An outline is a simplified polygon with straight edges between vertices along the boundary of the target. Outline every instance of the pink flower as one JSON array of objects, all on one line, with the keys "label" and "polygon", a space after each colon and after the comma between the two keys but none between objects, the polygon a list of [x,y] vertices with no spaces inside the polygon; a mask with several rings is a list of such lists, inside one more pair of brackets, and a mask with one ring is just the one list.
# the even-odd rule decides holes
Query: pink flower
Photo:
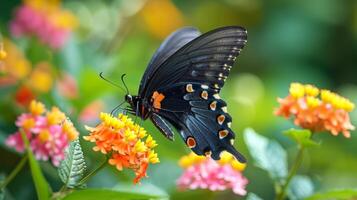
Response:
[{"label": "pink flower", "polygon": [[98,124],[97,117],[101,112],[101,110],[103,110],[105,106],[104,107],[104,102],[100,100],[95,100],[87,105],[80,113],[79,116],[79,121],[83,123],[84,124]]},{"label": "pink flower", "polygon": [[248,184],[248,180],[242,175],[241,171],[246,166],[242,164],[237,164],[236,160],[226,153],[222,158],[221,161],[216,161],[212,159],[207,157],[203,157],[197,158],[198,156],[192,154],[181,159],[180,164],[182,167],[186,168],[184,172],[178,180],[177,184],[180,189],[207,189],[213,191],[221,191],[225,190],[230,189],[235,193],[243,196],[247,193],[244,187]]},{"label": "pink flower", "polygon": [[65,97],[69,99],[74,99],[78,97],[78,90],[77,83],[74,77],[71,75],[65,72],[61,78],[57,80],[57,88],[60,94]]},{"label": "pink flower", "polygon": [[65,10],[62,10],[59,4],[52,5],[52,3],[48,1],[38,1],[38,4],[33,4],[30,2],[26,2],[19,7],[15,12],[15,16],[10,25],[10,30],[12,34],[16,37],[27,36],[34,36],[38,38],[42,43],[46,44],[52,48],[57,49],[62,47],[68,38],[72,30],[76,24],[76,20],[74,16],[69,12]]},{"label": "pink flower", "polygon": [[[30,112],[26,113],[20,115],[15,123],[17,127],[25,132],[30,144],[30,147],[34,154],[37,160],[42,160],[46,161],[51,159],[53,165],[58,166],[64,158],[64,152],[70,141],[74,140],[78,137],[78,133],[74,126],[58,108],[54,107],[48,112],[41,102],[32,101],[29,108]],[[19,152],[23,152],[25,148],[20,131],[17,131],[6,139],[5,144],[14,148]]]}]

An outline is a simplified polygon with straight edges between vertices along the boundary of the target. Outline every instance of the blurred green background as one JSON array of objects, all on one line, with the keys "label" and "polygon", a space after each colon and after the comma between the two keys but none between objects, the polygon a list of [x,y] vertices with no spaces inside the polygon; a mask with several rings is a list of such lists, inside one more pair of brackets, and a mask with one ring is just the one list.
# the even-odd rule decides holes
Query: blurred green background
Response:
[{"label": "blurred green background", "polygon": [[[62,50],[54,51],[32,39],[19,39],[12,37],[9,31],[9,24],[15,8],[20,5],[21,1],[3,0],[0,5],[0,30],[3,37],[11,39],[24,53],[26,58],[34,65],[40,61],[51,62],[55,72],[52,78],[54,82],[64,71],[74,77],[78,92],[75,97],[67,98],[60,94],[55,84],[48,93],[36,93],[35,97],[49,105],[57,105],[69,115],[83,135],[88,134],[83,128],[84,124],[96,125],[96,120],[80,120],[81,112],[94,102],[98,104],[92,112],[104,111],[109,112],[125,97],[122,91],[99,78],[99,72],[104,72],[108,79],[119,83],[121,74],[126,73],[127,84],[131,93],[136,95],[141,77],[153,53],[167,34],[182,26],[194,26],[205,32],[215,28],[227,25],[240,25],[248,29],[248,41],[222,91],[222,96],[228,103],[228,109],[233,118],[233,128],[238,136],[236,147],[248,157],[248,166],[244,173],[249,180],[247,190],[267,199],[272,199],[274,195],[274,187],[267,173],[255,167],[249,160],[249,154],[242,140],[242,130],[250,126],[263,135],[277,139],[289,152],[289,159],[295,154],[294,144],[280,132],[295,125],[291,122],[273,115],[274,107],[278,106],[275,98],[287,96],[290,82],[309,83],[338,92],[357,104],[357,1],[347,0],[292,0],[288,1],[276,0],[212,0],[200,1],[178,0],[133,0],[79,1],[63,0],[62,5],[76,16],[79,24]],[[157,150],[161,163],[149,167],[148,177],[141,186],[131,186],[132,172],[118,173],[114,168],[108,167],[89,182],[89,186],[108,187],[119,183],[129,183],[129,189],[137,190],[144,186],[151,187],[156,186],[170,195],[172,199],[245,199],[230,192],[213,193],[206,191],[179,192],[175,186],[175,181],[182,171],[177,164],[178,159],[189,151],[178,136],[174,142],[167,141],[149,120],[143,124],[159,143]],[[322,141],[322,148],[310,148],[299,174],[311,175],[317,191],[335,188],[357,188],[357,138],[354,131],[350,140],[340,135],[336,137],[329,134],[318,134],[318,139]],[[20,156],[4,145],[4,139],[16,129],[14,122],[17,115],[24,111],[24,107],[18,105],[14,100],[16,92],[23,83],[19,82],[0,85],[0,173],[9,173],[19,160]],[[7,188],[14,199],[36,199],[35,191],[27,168]],[[47,177],[56,191],[61,186],[56,170],[48,163],[41,163]],[[91,151],[92,145],[82,141],[90,168],[95,166],[103,158]],[[357,124],[357,110],[351,113],[352,124]]]}]

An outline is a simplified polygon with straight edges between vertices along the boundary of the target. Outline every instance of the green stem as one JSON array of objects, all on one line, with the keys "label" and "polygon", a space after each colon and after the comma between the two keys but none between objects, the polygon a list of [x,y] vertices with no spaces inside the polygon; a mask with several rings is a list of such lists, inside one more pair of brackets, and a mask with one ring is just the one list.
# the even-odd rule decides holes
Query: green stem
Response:
[{"label": "green stem", "polygon": [[88,174],[80,181],[79,181],[78,185],[81,185],[85,183],[93,176],[99,171],[106,166],[108,159],[105,159],[103,163],[94,170]]},{"label": "green stem", "polygon": [[303,158],[304,149],[306,149],[302,146],[299,146],[299,148],[298,153],[294,162],[291,169],[290,170],[287,178],[279,194],[277,194],[277,200],[283,200],[285,198],[287,187],[288,189],[289,184],[299,168],[302,162]]},{"label": "green stem", "polygon": [[28,159],[28,158],[27,154],[25,154],[15,168],[10,174],[10,175],[6,177],[6,178],[0,185],[0,190],[1,190],[6,187],[6,185],[10,183],[14,177],[18,174],[26,163]]}]

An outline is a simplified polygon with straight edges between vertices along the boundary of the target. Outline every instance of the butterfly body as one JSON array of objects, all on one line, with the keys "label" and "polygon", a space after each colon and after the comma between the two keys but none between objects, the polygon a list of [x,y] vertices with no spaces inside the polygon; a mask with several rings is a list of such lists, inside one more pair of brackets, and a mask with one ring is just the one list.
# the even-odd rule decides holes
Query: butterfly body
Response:
[{"label": "butterfly body", "polygon": [[214,159],[219,159],[222,151],[227,151],[231,153],[241,162],[245,162],[244,157],[234,148],[233,144],[235,136],[231,128],[232,119],[227,110],[227,106],[224,100],[220,98],[219,93],[233,65],[236,58],[245,44],[247,37],[247,33],[244,28],[236,26],[220,28],[201,35],[197,29],[191,28],[184,28],[177,31],[169,36],[155,53],[144,74],[141,82],[138,95],[134,96],[126,95],[126,101],[130,104],[136,115],[140,117],[144,120],[150,118],[155,125],[167,138],[172,140],[174,135],[173,128],[178,131],[186,144],[190,148],[197,154],[210,156]]}]

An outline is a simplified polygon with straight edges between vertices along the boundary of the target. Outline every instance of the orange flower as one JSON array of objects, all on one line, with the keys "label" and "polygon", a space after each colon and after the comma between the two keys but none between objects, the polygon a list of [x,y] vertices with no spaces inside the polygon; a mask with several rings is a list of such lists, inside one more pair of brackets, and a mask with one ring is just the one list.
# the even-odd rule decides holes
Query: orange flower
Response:
[{"label": "orange flower", "polygon": [[280,103],[280,107],[276,109],[275,114],[286,118],[293,117],[296,125],[310,130],[314,132],[328,131],[335,135],[342,133],[346,138],[350,138],[350,131],[355,128],[350,121],[349,114],[354,108],[354,104],[347,99],[338,95],[328,90],[321,90],[311,85],[303,85],[299,83],[292,83],[289,90],[290,94],[284,98],[278,98],[278,102]]},{"label": "orange flower", "polygon": [[141,12],[142,20],[146,25],[147,29],[156,37],[162,39],[164,38],[173,31],[180,27],[184,25],[184,20],[182,14],[174,4],[171,0],[151,0],[146,3]]},{"label": "orange flower", "polygon": [[15,95],[15,99],[17,103],[23,106],[27,106],[34,98],[35,100],[35,96],[31,89],[25,86],[21,86],[16,92]]},{"label": "orange flower", "polygon": [[134,124],[132,120],[125,115],[121,114],[116,118],[106,113],[101,113],[100,116],[102,122],[96,128],[86,127],[90,132],[89,136],[84,136],[84,139],[91,142],[95,142],[97,144],[93,148],[94,151],[99,151],[105,154],[111,153],[111,156],[108,162],[112,165],[115,165],[118,170],[121,171],[125,168],[131,169],[135,172],[136,178],[134,179],[134,183],[138,183],[142,177],[146,177],[146,171],[149,164],[150,163],[154,164],[159,162],[157,155],[153,149],[157,145],[155,140],[151,136],[147,134],[145,130],[138,125]]}]

